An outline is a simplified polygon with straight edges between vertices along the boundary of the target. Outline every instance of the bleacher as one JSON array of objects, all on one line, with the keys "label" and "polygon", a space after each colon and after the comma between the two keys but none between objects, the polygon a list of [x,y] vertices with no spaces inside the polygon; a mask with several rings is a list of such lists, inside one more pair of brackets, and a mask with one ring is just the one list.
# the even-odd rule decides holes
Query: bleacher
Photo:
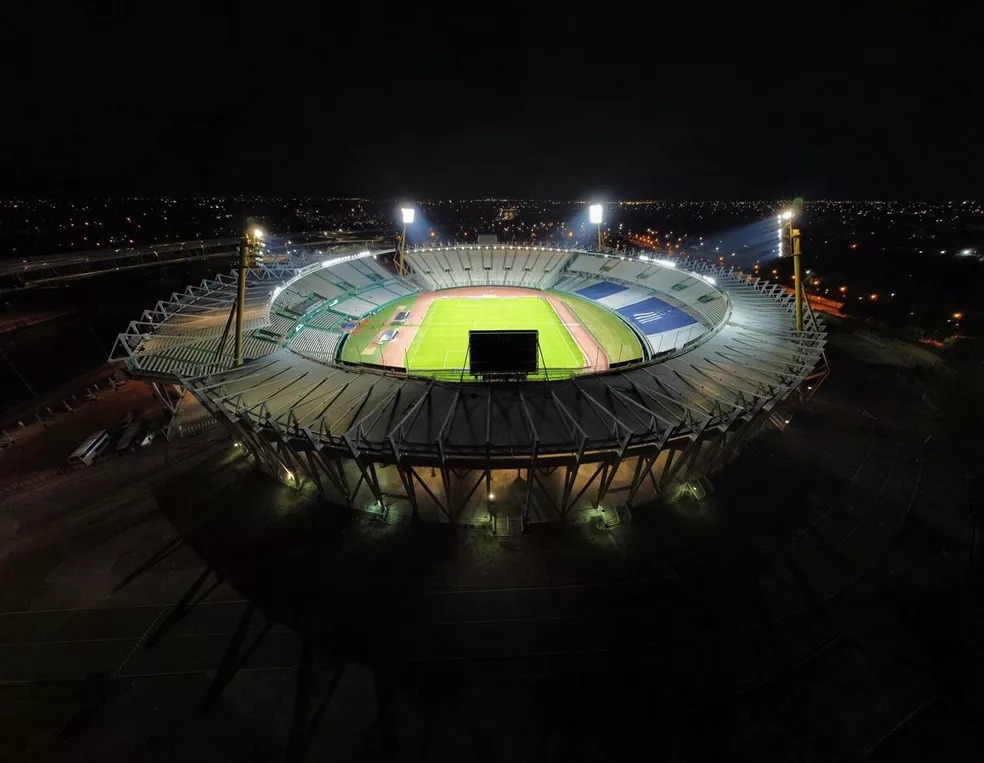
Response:
[{"label": "bleacher", "polygon": [[317,294],[327,301],[348,291],[350,287],[339,284],[336,280],[332,279],[330,271],[316,271],[297,282],[305,288],[310,288],[313,293]]},{"label": "bleacher", "polygon": [[432,290],[471,286],[505,285],[539,289],[552,288],[562,275],[562,269],[570,255],[568,250],[504,245],[492,246],[461,246],[441,249],[410,249],[406,255],[415,279],[422,287]]},{"label": "bleacher", "polygon": [[308,295],[303,301],[293,304],[288,310],[289,312],[299,316],[304,315],[308,310],[324,301],[320,295],[316,294]]},{"label": "bleacher", "polygon": [[346,293],[337,301],[333,300],[330,304],[333,311],[354,317],[360,318],[376,310],[380,307],[395,301],[405,296],[418,292],[419,288],[397,279],[390,280]]},{"label": "bleacher", "polygon": [[353,317],[361,317],[377,309],[379,305],[368,301],[357,296],[350,296],[332,305],[332,309]]},{"label": "bleacher", "polygon": [[314,318],[305,323],[310,328],[329,330],[343,321],[344,316],[329,310],[325,310]]},{"label": "bleacher", "polygon": [[308,326],[295,335],[288,346],[290,350],[313,360],[326,363],[334,360],[335,354],[344,335],[338,333],[319,329]]},{"label": "bleacher", "polygon": [[[244,357],[249,358],[265,356],[306,331],[304,327],[313,324],[316,330],[303,343],[313,343],[319,329],[327,335],[309,349],[314,356],[328,358],[341,342],[343,335],[333,329],[349,314],[357,317],[420,290],[416,284],[398,278],[372,257],[352,253],[330,260],[315,260],[294,268],[258,268],[250,271],[246,285],[244,320]],[[192,376],[233,366],[235,341],[228,319],[239,288],[236,274],[193,285],[144,311],[139,321],[132,322],[127,332],[119,335],[113,351],[114,359],[125,360],[133,368],[163,375]],[[332,301],[345,303],[337,310],[327,310]],[[224,332],[228,332],[221,354],[216,355]]]},{"label": "bleacher", "polygon": [[728,315],[728,304],[720,292],[700,276],[659,263],[615,255],[606,256],[579,254],[573,258],[562,278],[554,288],[589,299],[619,314],[645,337],[654,354],[659,355],[675,349],[700,337],[723,322]]},{"label": "bleacher", "polygon": [[276,313],[271,313],[270,318],[270,324],[265,328],[270,334],[282,336],[293,326],[298,318],[283,315]]},{"label": "bleacher", "polygon": [[[633,304],[633,298],[640,290],[649,296],[653,293],[659,294],[663,301],[691,315],[707,328],[714,328],[727,316],[727,303],[721,293],[701,277],[661,264],[613,255],[605,257],[581,254],[576,256],[569,266],[563,290],[576,292],[599,283],[601,279],[623,285],[632,284],[632,291],[622,294],[615,294],[597,299],[599,303],[611,308],[622,307]],[[578,275],[583,277],[596,276],[601,278],[587,283],[576,279]]]},{"label": "bleacher", "polygon": [[280,308],[289,309],[301,303],[307,299],[307,295],[292,287],[288,287],[280,292],[275,299],[275,304]]},{"label": "bleacher", "polygon": [[[186,335],[171,337],[159,334],[154,337],[155,347],[142,366],[145,370],[164,373],[197,375],[211,370],[228,367],[234,358],[235,338],[231,334],[226,339],[222,352],[217,354],[217,350],[221,342],[221,335],[196,342],[189,342]],[[277,348],[278,343],[254,336],[245,336],[243,344],[243,358],[255,358],[264,356]]]}]

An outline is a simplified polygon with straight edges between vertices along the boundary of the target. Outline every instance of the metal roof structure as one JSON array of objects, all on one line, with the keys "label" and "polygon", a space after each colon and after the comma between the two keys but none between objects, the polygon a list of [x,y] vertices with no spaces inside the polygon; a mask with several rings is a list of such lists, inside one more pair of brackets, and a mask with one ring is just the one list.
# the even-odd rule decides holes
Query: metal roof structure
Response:
[{"label": "metal roof structure", "polygon": [[[813,316],[801,335],[793,327],[792,297],[779,286],[699,261],[676,260],[677,277],[698,279],[726,308],[694,313],[707,331],[655,359],[604,372],[554,380],[505,383],[446,381],[306,356],[291,350],[292,335],[312,316],[352,294],[368,295],[386,288],[385,270],[367,265],[379,252],[309,256],[292,268],[266,267],[251,272],[247,288],[248,355],[252,361],[231,369],[231,347],[217,348],[235,291],[234,276],[207,281],[148,310],[120,336],[112,357],[124,360],[134,377],[183,384],[252,452],[261,468],[294,485],[306,476],[331,500],[356,506],[360,489],[368,490],[373,504],[383,512],[405,505],[415,519],[423,514],[452,523],[476,497],[482,479],[491,497],[497,470],[525,470],[526,476],[516,502],[528,522],[538,495],[548,517],[563,517],[595,485],[594,507],[621,490],[631,505],[649,478],[654,496],[689,474],[705,473],[723,462],[819,364],[826,337],[822,324]],[[554,276],[577,275],[570,267],[612,254],[564,248],[565,268]],[[633,268],[652,273],[656,263],[621,252],[620,282],[631,283]],[[331,275],[350,262],[359,262],[365,285]],[[456,484],[468,471],[479,475],[470,491]],[[421,476],[422,467],[441,470],[440,485]],[[317,291],[322,281],[333,289],[352,288],[340,296]],[[551,488],[545,478],[559,468],[564,478]]]}]

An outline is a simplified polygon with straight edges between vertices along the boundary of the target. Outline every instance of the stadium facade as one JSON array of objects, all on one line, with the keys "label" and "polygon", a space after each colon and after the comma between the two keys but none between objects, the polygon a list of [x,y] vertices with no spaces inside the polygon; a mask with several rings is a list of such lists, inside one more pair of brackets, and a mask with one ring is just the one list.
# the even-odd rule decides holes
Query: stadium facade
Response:
[{"label": "stadium facade", "polygon": [[[237,287],[236,274],[202,282],[144,312],[117,340],[111,359],[123,363],[130,375],[152,384],[165,403],[172,404],[189,391],[251,455],[260,469],[291,486],[313,485],[329,503],[377,512],[391,521],[435,521],[466,524],[491,523],[499,531],[514,531],[529,522],[558,521],[602,512],[610,522],[726,464],[818,366],[825,342],[824,325],[811,314],[802,334],[794,330],[792,296],[778,285],[697,260],[660,261],[643,252],[602,252],[564,246],[452,244],[408,249],[408,275],[398,278],[383,262],[393,249],[302,248],[250,270],[247,282],[245,364],[233,368],[231,340],[219,346]],[[399,367],[339,361],[339,351],[353,323],[423,292],[467,287],[510,287],[575,294],[598,303],[629,324],[643,348],[643,358],[602,371],[519,382],[473,382],[456,373],[418,375]]]}]

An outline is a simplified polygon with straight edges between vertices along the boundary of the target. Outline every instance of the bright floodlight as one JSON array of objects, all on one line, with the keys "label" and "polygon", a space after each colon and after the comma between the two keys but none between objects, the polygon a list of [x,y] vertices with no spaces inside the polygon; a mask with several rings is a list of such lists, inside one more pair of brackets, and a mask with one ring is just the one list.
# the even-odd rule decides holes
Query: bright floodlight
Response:
[{"label": "bright floodlight", "polygon": [[790,220],[793,216],[793,211],[791,210],[787,210],[782,213],[782,219],[785,220]]},{"label": "bright floodlight", "polygon": [[402,216],[402,222],[405,224],[412,224],[414,220],[415,214],[415,208],[401,208]]},{"label": "bright floodlight", "polygon": [[589,219],[592,224],[602,224],[602,205],[598,204],[592,204],[589,208]]},{"label": "bright floodlight", "polygon": [[252,232],[252,236],[255,238],[262,238],[264,234],[262,229],[258,227],[255,227]]}]

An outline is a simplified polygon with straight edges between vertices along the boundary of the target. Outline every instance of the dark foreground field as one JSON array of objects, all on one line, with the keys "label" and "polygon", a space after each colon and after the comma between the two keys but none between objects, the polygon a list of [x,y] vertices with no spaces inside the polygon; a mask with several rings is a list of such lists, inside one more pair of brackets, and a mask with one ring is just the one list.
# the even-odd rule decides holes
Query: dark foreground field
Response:
[{"label": "dark foreground field", "polygon": [[716,482],[707,500],[636,509],[634,522],[607,531],[594,525],[538,528],[508,539],[445,527],[394,527],[328,507],[257,474],[231,444],[214,431],[5,494],[0,512],[0,761],[343,760],[511,761],[692,760],[963,760],[976,751],[975,723],[983,708],[984,611],[980,568],[973,558],[972,490],[964,455],[949,439],[933,402],[939,383],[896,368],[864,364],[834,352],[832,379],[784,432],[767,431]]}]

